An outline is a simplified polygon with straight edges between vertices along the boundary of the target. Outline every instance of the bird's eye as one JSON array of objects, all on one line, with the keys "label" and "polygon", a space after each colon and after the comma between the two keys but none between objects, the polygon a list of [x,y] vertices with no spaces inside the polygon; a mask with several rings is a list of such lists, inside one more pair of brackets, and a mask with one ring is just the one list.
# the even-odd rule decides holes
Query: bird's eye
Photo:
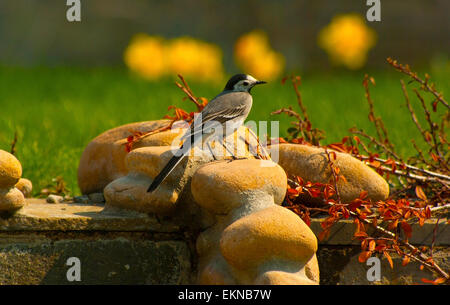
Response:
[{"label": "bird's eye", "polygon": [[244,87],[245,86],[248,86],[250,84],[247,82],[243,82]]}]

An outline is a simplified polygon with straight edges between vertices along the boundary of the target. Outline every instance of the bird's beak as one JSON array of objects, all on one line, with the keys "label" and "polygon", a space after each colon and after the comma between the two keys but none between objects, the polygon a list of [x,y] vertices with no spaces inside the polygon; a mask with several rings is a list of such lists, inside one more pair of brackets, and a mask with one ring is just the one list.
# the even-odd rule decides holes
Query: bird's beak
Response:
[{"label": "bird's beak", "polygon": [[266,84],[268,82],[264,81],[257,81],[256,80],[255,85],[263,84]]}]

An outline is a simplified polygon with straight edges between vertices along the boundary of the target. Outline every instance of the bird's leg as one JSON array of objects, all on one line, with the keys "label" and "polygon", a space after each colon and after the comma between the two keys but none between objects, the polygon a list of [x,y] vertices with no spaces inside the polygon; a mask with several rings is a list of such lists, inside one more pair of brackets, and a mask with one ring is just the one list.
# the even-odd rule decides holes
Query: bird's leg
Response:
[{"label": "bird's leg", "polygon": [[225,149],[229,152],[231,156],[233,161],[235,160],[239,160],[248,159],[245,157],[236,157],[232,151],[230,150],[226,144],[226,140],[224,139],[221,143]]},{"label": "bird's leg", "polygon": [[[269,159],[270,157],[270,155],[265,148],[261,145],[259,140],[258,138],[253,131],[249,128],[249,132],[254,138],[257,142],[257,147],[259,146],[261,149],[263,153],[264,157],[264,158]],[[258,152],[257,150],[257,153],[259,156]]]},{"label": "bird's leg", "polygon": [[228,147],[225,142],[225,140],[221,141],[222,146],[228,151],[228,154],[229,152],[233,160],[236,160],[237,158],[233,153]]},{"label": "bird's leg", "polygon": [[206,141],[206,144],[211,154],[215,161],[217,161],[217,158],[216,158],[210,145],[210,144],[209,140],[207,143]]}]

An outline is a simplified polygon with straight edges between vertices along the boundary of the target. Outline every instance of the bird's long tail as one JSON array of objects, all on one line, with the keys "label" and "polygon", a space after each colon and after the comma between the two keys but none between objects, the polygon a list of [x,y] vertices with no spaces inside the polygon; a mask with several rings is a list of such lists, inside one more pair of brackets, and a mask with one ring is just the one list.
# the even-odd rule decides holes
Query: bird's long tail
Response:
[{"label": "bird's long tail", "polygon": [[190,152],[191,142],[192,139],[188,139],[179,150],[168,162],[158,175],[156,176],[151,184],[148,189],[147,192],[152,192],[158,188],[158,187],[175,168],[183,158],[184,157]]},{"label": "bird's long tail", "polygon": [[149,187],[147,191],[148,192],[153,192],[165,179],[173,170],[183,158],[185,156],[183,155],[179,156],[175,155],[176,156],[173,156],[162,170],[155,178]]}]

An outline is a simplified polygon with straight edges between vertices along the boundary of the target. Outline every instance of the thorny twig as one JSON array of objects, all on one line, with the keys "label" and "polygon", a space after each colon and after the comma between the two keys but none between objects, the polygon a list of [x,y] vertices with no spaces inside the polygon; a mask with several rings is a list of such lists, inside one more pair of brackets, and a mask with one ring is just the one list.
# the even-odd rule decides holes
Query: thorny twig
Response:
[{"label": "thorny twig", "polygon": [[391,57],[387,58],[387,62],[396,69],[401,72],[407,75],[412,79],[420,84],[422,89],[434,95],[437,101],[441,102],[444,106],[450,109],[450,106],[447,101],[443,98],[442,94],[437,92],[434,84],[432,82],[431,86],[428,81],[430,76],[426,73],[425,80],[420,79],[417,74],[417,73],[411,71],[409,65],[405,65],[399,64],[395,59],[394,61]]},{"label": "thorny twig", "polygon": [[[419,262],[425,266],[430,270],[436,272],[443,277],[448,281],[450,280],[450,276],[435,263],[425,254],[418,248],[412,245],[407,241],[398,236],[398,234],[392,232],[378,225],[374,226],[372,222],[365,217],[363,219],[358,213],[351,211],[347,212],[354,218],[356,218],[360,221],[371,226],[378,232],[386,236],[390,237],[394,241],[399,243],[404,246],[413,253],[418,253],[417,257],[415,257]],[[288,179],[288,182],[294,185],[294,187],[301,187],[305,192],[309,191],[292,179]],[[336,203],[331,200],[322,199],[323,203],[331,207],[340,203]]]},{"label": "thorny twig", "polygon": [[[170,130],[175,122],[183,120],[189,123],[193,121],[194,117],[194,112],[189,113],[181,109],[174,106],[169,106],[169,110],[174,110],[175,114],[172,116],[166,115],[165,118],[169,120],[167,124],[159,128],[149,131],[145,133],[133,131],[130,131],[131,135],[127,139],[127,143],[125,143],[126,151],[129,152],[132,150],[134,144],[140,142],[145,138],[154,134],[165,131]],[[196,106],[199,112],[205,107],[208,102],[206,98],[201,97],[198,99],[193,93],[182,75],[178,75],[182,83],[175,82],[176,86],[182,90],[187,96]],[[199,102],[200,99],[203,102]]]},{"label": "thorny twig", "polygon": [[[369,83],[374,83],[373,79],[366,75],[363,82],[369,107],[369,120],[374,123],[377,135],[377,139],[357,128],[349,130],[359,146],[354,146],[352,137],[345,137],[342,142],[324,146],[333,175],[331,183],[335,185],[308,182],[304,184],[300,177],[296,177],[297,181],[301,181],[301,187],[292,180],[288,180],[290,185],[295,185],[295,190],[289,185],[286,200],[289,208],[298,214],[305,222],[309,222],[309,211],[319,212],[325,208],[306,202],[299,194],[306,193],[315,198],[320,195],[330,215],[323,224],[324,231],[320,234],[319,239],[327,235],[331,226],[341,217],[351,216],[362,224],[374,226],[376,232],[381,233],[393,243],[387,248],[380,248],[392,266],[392,261],[387,251],[395,251],[404,257],[403,266],[411,259],[419,262],[424,266],[439,274],[440,278],[430,282],[437,284],[449,281],[449,275],[422,251],[399,237],[400,229],[404,230],[406,237],[410,236],[412,230],[408,222],[419,220],[421,227],[427,218],[431,217],[431,212],[436,213],[448,211],[450,204],[448,199],[450,194],[450,173],[448,167],[448,143],[445,132],[450,120],[450,112],[446,112],[440,124],[434,122],[423,98],[417,89],[413,89],[424,111],[425,119],[429,126],[429,130],[421,125],[409,99],[405,84],[401,81],[402,90],[405,97],[408,110],[415,125],[425,140],[429,160],[413,139],[412,144],[417,152],[416,156],[409,157],[407,164],[395,150],[388,137],[387,131],[380,117],[375,117],[374,104],[369,91]],[[343,204],[340,198],[332,199],[329,194],[336,194],[338,177],[330,152],[327,148],[350,154],[372,167],[381,174],[385,173],[394,190],[388,200],[372,203],[362,197],[351,204]],[[298,120],[292,123],[298,128],[289,134],[293,137],[287,142],[310,145],[319,145],[310,141],[309,130],[315,130],[305,123],[306,108],[301,103],[302,116],[291,108],[283,108],[272,113],[277,114],[284,113]],[[434,85],[429,83],[429,75],[424,82],[407,67],[387,59],[395,68],[408,75],[415,81],[421,84],[421,89],[434,95],[435,99],[432,104],[434,113],[438,102],[448,106],[442,95],[436,92]],[[376,224],[380,220],[389,224],[391,231]],[[367,156],[360,155],[358,147],[362,147]],[[394,180],[389,178],[390,173],[397,179],[399,184],[394,184]],[[368,146],[357,137],[361,135],[369,144]],[[361,205],[360,209],[368,209],[368,213],[354,208]],[[374,251],[365,251],[363,258]],[[376,208],[378,212],[372,213],[370,207]],[[296,95],[299,96],[298,86],[295,86]],[[350,146],[344,143],[350,139]],[[375,238],[366,235],[367,240]],[[303,135],[296,139],[295,135]],[[348,210],[351,205],[354,210]],[[396,226],[401,223],[401,228]]]},{"label": "thorny twig", "polygon": [[357,128],[351,128],[350,131],[353,134],[357,134],[362,136],[370,140],[370,142],[382,148],[386,153],[387,154],[392,156],[393,157],[398,160],[401,160],[400,156],[399,156],[393,151],[384,144],[380,142],[373,137],[365,133],[364,131],[356,129]]},{"label": "thorny twig", "polygon": [[381,118],[375,116],[374,108],[374,104],[370,94],[369,86],[369,82],[375,85],[375,81],[372,76],[370,78],[366,73],[363,81],[363,85],[365,89],[365,94],[367,101],[369,105],[369,115],[368,117],[370,121],[374,123],[377,134],[380,142],[382,142],[389,147],[389,150],[393,150],[394,148],[393,144],[389,140],[387,131]]}]

